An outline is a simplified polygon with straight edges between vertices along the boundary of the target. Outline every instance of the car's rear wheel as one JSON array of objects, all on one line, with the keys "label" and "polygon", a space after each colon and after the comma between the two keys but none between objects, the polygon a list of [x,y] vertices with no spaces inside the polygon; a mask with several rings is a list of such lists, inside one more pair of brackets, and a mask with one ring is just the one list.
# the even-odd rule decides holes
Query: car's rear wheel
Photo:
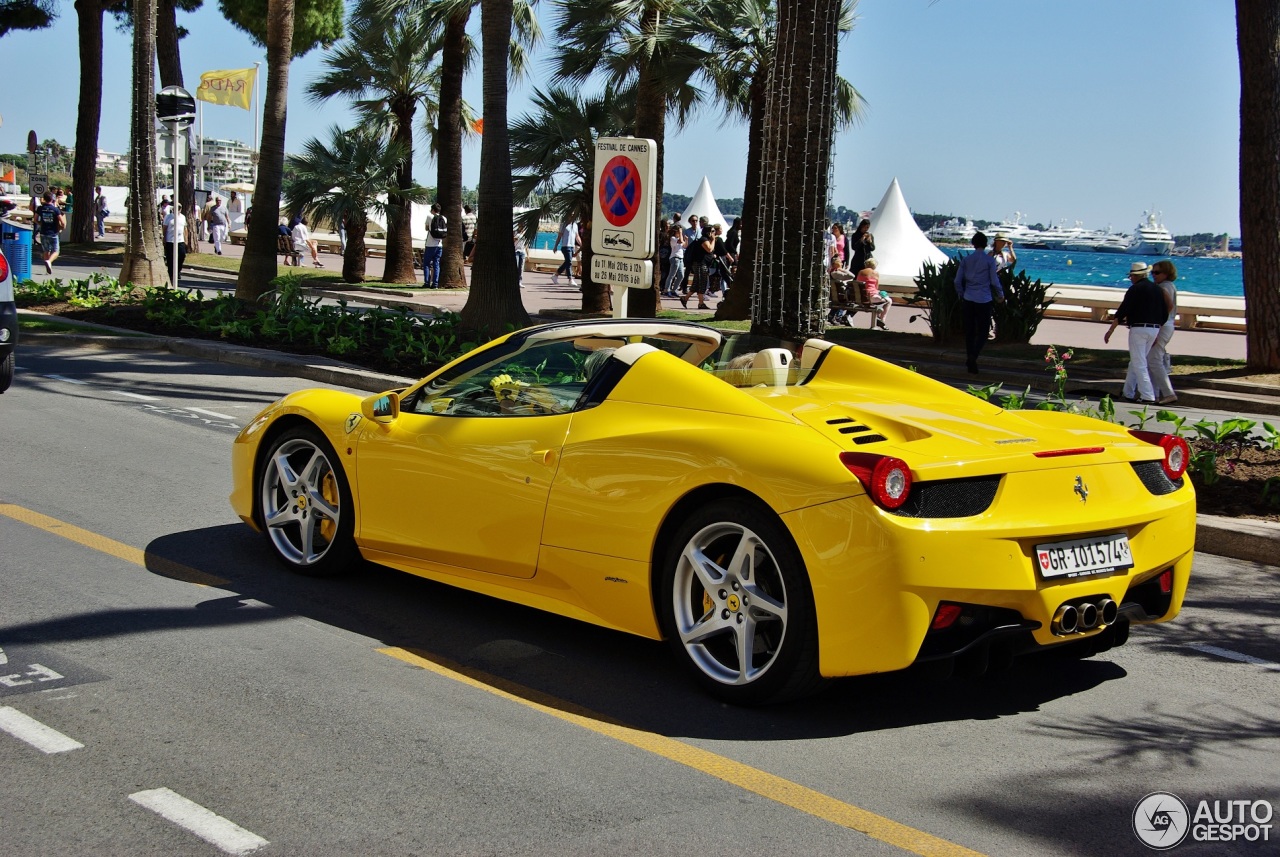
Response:
[{"label": "car's rear wheel", "polygon": [[7,391],[11,384],[14,376],[15,366],[15,353],[11,350],[0,362],[0,393]]},{"label": "car's rear wheel", "polygon": [[812,595],[803,561],[783,523],[769,509],[746,501],[721,499],[699,508],[678,526],[666,549],[659,597],[664,632],[670,645],[708,692],[729,702],[747,705],[781,701],[814,693],[821,685],[817,660],[817,632]]},{"label": "car's rear wheel", "polygon": [[315,576],[328,576],[344,572],[356,557],[352,495],[343,470],[332,447],[316,429],[300,426],[285,432],[273,441],[260,469],[259,478],[260,520],[280,560],[288,567],[300,573]]}]

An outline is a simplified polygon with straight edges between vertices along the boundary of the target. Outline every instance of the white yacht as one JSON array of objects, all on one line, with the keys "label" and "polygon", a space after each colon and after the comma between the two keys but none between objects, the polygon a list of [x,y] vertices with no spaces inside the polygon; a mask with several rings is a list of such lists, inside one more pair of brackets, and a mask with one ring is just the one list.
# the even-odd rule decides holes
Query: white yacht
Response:
[{"label": "white yacht", "polygon": [[943,221],[929,229],[927,235],[932,242],[968,245],[977,230],[971,222],[966,219],[957,218]]},{"label": "white yacht", "polygon": [[1087,234],[1083,227],[1081,221],[1076,221],[1074,227],[1067,227],[1063,221],[1040,232],[1037,240],[1044,248],[1057,250],[1065,249],[1067,244],[1077,241]]},{"label": "white yacht", "polygon": [[1040,233],[1031,229],[1021,222],[1022,212],[1015,212],[1013,221],[1002,221],[988,226],[985,231],[989,240],[993,240],[996,236],[1002,234],[1017,246],[1038,244]]},{"label": "white yacht", "polygon": [[1127,251],[1133,254],[1166,256],[1171,254],[1174,246],[1174,240],[1171,234],[1159,221],[1159,213],[1153,209],[1143,214],[1146,222],[1139,222]]}]

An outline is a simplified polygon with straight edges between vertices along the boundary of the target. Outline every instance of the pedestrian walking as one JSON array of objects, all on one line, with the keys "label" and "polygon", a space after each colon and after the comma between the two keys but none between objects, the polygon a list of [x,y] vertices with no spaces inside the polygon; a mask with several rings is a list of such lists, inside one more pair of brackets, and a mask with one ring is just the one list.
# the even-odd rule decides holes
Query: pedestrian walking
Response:
[{"label": "pedestrian walking", "polygon": [[205,213],[203,218],[208,227],[215,254],[222,255],[222,245],[228,236],[229,216],[227,209],[223,207],[220,198],[215,196],[212,204]]},{"label": "pedestrian walking", "polygon": [[53,271],[53,262],[58,258],[60,247],[60,233],[66,226],[65,215],[55,202],[55,197],[51,191],[46,191],[42,197],[42,202],[34,211],[34,219],[39,237],[46,273],[51,275]]},{"label": "pedestrian walking", "polygon": [[185,264],[187,249],[185,238],[187,227],[187,217],[174,206],[170,204],[163,220],[164,239],[163,248],[166,264],[166,270],[172,275],[174,268],[175,235],[176,235],[177,263],[177,271],[180,273]]},{"label": "pedestrian walking", "polygon": [[1171,260],[1160,260],[1152,266],[1152,279],[1161,289],[1165,296],[1165,305],[1168,317],[1160,329],[1152,348],[1148,355],[1149,372],[1158,404],[1169,404],[1176,403],[1177,397],[1172,385],[1171,374],[1171,357],[1168,350],[1168,345],[1174,334],[1177,309],[1176,301],[1177,293],[1175,282],[1177,278],[1177,269]]},{"label": "pedestrian walking", "polygon": [[[1130,358],[1121,396],[1127,401],[1150,405],[1156,404],[1156,386],[1163,371],[1163,364],[1158,367],[1149,364],[1149,354],[1161,328],[1167,320],[1166,298],[1162,289],[1148,278],[1152,267],[1142,262],[1133,262],[1129,272],[1130,286],[1116,311],[1110,327],[1104,335],[1104,342],[1109,342],[1118,324],[1125,323],[1129,328],[1128,342]],[[1158,380],[1153,384],[1153,372]]]},{"label": "pedestrian walking", "polygon": [[424,273],[424,281],[427,288],[438,288],[440,284],[440,265],[443,247],[443,242],[448,233],[447,219],[441,212],[441,206],[437,202],[431,206],[431,213],[427,221],[427,235],[424,242],[423,267]]},{"label": "pedestrian walking", "polygon": [[[985,252],[988,242],[984,233],[976,232],[971,242],[975,251],[960,258],[955,279],[955,288],[961,302],[962,319],[966,350],[966,364],[969,374],[978,374],[977,359],[988,338],[992,316],[992,301],[1004,303],[1004,293],[999,279],[996,260]],[[855,232],[854,259],[858,258],[860,245]],[[859,232],[865,231],[860,223]],[[869,220],[862,223],[869,225]]]},{"label": "pedestrian walking", "polygon": [[559,230],[553,251],[558,248],[564,256],[564,261],[552,276],[552,283],[558,285],[561,272],[566,273],[570,287],[576,285],[573,276],[573,258],[580,244],[580,234],[577,222],[571,217],[564,222]]},{"label": "pedestrian walking", "polygon": [[95,197],[93,209],[97,227],[97,233],[98,237],[105,237],[105,231],[104,226],[105,220],[110,214],[107,200],[100,186],[95,187]]}]

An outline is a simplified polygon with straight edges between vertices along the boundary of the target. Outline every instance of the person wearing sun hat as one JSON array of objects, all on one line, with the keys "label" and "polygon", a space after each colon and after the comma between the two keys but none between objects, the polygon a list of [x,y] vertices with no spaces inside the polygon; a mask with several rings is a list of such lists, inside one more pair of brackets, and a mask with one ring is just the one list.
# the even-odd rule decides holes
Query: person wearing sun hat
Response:
[{"label": "person wearing sun hat", "polygon": [[1119,323],[1126,323],[1130,329],[1128,342],[1130,357],[1122,394],[1125,400],[1152,405],[1156,404],[1156,386],[1160,384],[1159,376],[1164,370],[1163,361],[1159,368],[1149,365],[1148,355],[1168,315],[1164,293],[1149,277],[1152,267],[1144,262],[1133,262],[1128,274],[1131,284],[1114,316],[1110,327],[1104,336],[1104,342],[1108,342]]},{"label": "person wearing sun hat", "polygon": [[998,271],[1011,270],[1016,264],[1017,258],[1012,242],[1006,233],[1001,232],[996,235],[993,244],[991,255],[996,259]]}]

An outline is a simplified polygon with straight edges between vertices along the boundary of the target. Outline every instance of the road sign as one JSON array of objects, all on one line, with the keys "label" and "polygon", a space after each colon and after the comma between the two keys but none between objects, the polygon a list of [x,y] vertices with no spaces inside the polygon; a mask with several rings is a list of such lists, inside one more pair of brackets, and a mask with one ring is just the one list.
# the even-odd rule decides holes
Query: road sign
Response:
[{"label": "road sign", "polygon": [[591,269],[592,280],[596,283],[644,289],[652,287],[653,265],[652,260],[638,260],[599,255],[593,255]]},{"label": "road sign", "polygon": [[163,89],[156,95],[156,110],[158,120],[162,122],[176,122],[189,125],[195,117],[195,101],[192,95],[182,87],[171,86]]},{"label": "road sign", "polygon": [[656,216],[656,199],[654,194],[656,178],[656,145],[652,140],[626,137],[598,139],[596,143],[595,170],[596,182],[593,196],[592,249],[595,254],[633,259],[650,259],[655,252]]},{"label": "road sign", "polygon": [[49,188],[49,184],[47,175],[29,175],[30,192],[33,197],[40,198]]}]

